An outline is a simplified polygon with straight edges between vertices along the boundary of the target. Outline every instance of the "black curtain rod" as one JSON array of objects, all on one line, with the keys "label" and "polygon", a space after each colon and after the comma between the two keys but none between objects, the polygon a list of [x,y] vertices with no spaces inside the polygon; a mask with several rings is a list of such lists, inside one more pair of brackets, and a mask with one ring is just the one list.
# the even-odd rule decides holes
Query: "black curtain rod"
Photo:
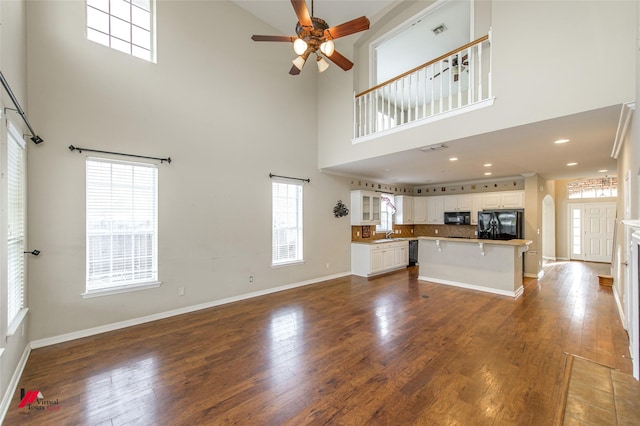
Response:
[{"label": "black curtain rod", "polygon": [[20,114],[26,125],[31,133],[31,139],[36,145],[44,141],[41,137],[38,136],[31,126],[24,112],[19,103],[8,84],[4,76],[0,70],[0,80],[1,82],[16,108],[16,111]]},{"label": "black curtain rod", "polygon": [[80,154],[83,151],[100,153],[107,154],[117,155],[131,157],[147,159],[156,160],[160,161],[162,163],[167,162],[170,164],[172,161],[170,157],[164,158],[146,156],[131,154],[122,153],[106,151],[77,147],[71,145],[67,148],[71,151],[77,150]]},{"label": "black curtain rod", "polygon": [[308,177],[307,179],[292,177],[276,175],[271,173],[269,175],[270,178],[274,178],[274,177],[287,179],[303,181],[304,182],[310,183],[310,179]]}]

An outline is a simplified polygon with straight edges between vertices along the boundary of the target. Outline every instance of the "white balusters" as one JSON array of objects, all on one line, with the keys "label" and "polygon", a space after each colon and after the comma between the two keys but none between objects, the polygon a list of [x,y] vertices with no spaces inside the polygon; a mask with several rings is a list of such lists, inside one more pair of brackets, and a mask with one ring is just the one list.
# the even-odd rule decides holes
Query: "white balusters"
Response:
[{"label": "white balusters", "polygon": [[[487,100],[491,97],[491,57],[489,36],[485,36],[446,55],[378,86],[354,97],[354,139],[421,120],[428,119],[437,114],[448,112]],[[483,56],[486,52],[488,56],[488,64],[483,64]],[[484,92],[483,83],[488,85],[487,95]]]}]

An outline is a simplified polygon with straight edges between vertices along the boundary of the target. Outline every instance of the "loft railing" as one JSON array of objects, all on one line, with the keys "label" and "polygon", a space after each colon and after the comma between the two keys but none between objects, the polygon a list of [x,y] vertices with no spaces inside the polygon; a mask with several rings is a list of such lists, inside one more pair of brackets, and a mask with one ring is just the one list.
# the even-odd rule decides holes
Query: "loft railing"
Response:
[{"label": "loft railing", "polygon": [[489,34],[409,71],[356,95],[354,99],[354,139],[359,138],[434,117],[438,115],[462,109],[492,98],[491,81],[491,48]]}]

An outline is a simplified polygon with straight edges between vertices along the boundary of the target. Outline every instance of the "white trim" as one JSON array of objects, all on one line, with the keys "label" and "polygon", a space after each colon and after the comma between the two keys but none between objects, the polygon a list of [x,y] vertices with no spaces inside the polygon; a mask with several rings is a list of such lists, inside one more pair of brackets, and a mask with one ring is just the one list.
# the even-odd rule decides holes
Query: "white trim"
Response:
[{"label": "white trim", "polygon": [[495,96],[487,99],[452,110],[432,115],[428,117],[397,126],[391,128],[383,131],[372,133],[367,135],[352,139],[352,144],[356,144],[375,139],[409,129],[451,117],[488,107],[492,106],[495,100]]},{"label": "white trim", "polygon": [[82,298],[91,298],[111,295],[135,291],[143,290],[160,287],[162,283],[161,281],[154,281],[152,282],[147,282],[135,284],[130,284],[122,286],[117,286],[100,289],[89,290],[81,294]]},{"label": "white trim", "polygon": [[624,329],[628,331],[627,322],[625,316],[625,314],[619,294],[616,286],[613,286],[613,293],[620,320],[622,324]]},{"label": "white trim", "polygon": [[611,158],[618,159],[619,154],[622,147],[624,143],[625,138],[628,133],[629,125],[632,116],[635,109],[635,102],[630,102],[622,105],[620,113],[619,121],[613,145],[611,154]]},{"label": "white trim", "polygon": [[35,340],[30,343],[30,347],[34,349],[52,345],[99,334],[141,324],[201,310],[243,300],[249,299],[265,295],[321,282],[342,277],[351,275],[350,271],[314,279],[299,282],[268,289],[222,299],[150,315],[78,331],[42,339]]},{"label": "white trim", "polygon": [[7,337],[13,336],[16,332],[25,319],[29,309],[27,308],[22,308],[15,317],[12,322],[8,328],[7,333]]},{"label": "white trim", "polygon": [[491,288],[453,281],[436,278],[427,277],[423,276],[419,276],[418,280],[458,287],[467,289],[480,291],[505,296],[509,296],[515,299],[519,298],[523,293],[523,287],[522,285],[514,291],[510,291]]},{"label": "white trim", "polygon": [[22,355],[3,396],[2,401],[0,404],[0,424],[2,424],[9,409],[12,400],[27,362],[32,348],[27,344]]}]

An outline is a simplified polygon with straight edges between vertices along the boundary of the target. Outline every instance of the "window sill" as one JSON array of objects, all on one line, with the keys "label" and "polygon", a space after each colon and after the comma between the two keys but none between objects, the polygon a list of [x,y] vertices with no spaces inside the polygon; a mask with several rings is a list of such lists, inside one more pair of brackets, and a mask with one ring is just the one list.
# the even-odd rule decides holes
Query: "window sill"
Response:
[{"label": "window sill", "polygon": [[111,295],[143,290],[160,287],[163,282],[157,281],[149,282],[107,288],[103,289],[91,290],[81,294],[84,299]]},{"label": "window sill", "polygon": [[28,308],[23,308],[14,319],[8,328],[7,333],[7,337],[9,337],[15,335],[18,329],[23,322],[28,312]]},{"label": "window sill", "polygon": [[283,263],[272,264],[271,267],[273,268],[277,268],[291,266],[303,264],[306,262],[303,260],[297,260],[299,261],[281,262]]}]

